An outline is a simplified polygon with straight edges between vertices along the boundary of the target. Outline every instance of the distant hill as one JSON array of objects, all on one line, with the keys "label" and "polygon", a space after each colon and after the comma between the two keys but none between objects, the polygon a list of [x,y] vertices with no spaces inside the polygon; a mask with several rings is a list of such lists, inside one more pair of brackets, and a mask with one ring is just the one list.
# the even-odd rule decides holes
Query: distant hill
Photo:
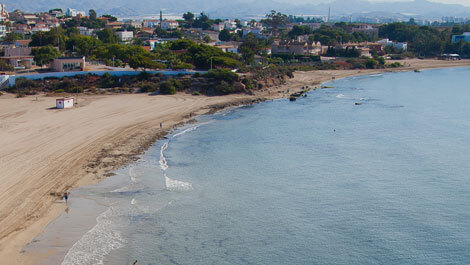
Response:
[{"label": "distant hill", "polygon": [[330,3],[325,4],[308,4],[296,5],[284,3],[280,3],[272,0],[234,0],[230,1],[218,0],[143,0],[136,1],[122,0],[84,0],[80,1],[72,0],[4,0],[2,1],[6,6],[8,11],[12,11],[18,9],[30,12],[46,11],[52,8],[65,8],[69,7],[87,11],[92,8],[96,10],[99,14],[109,14],[121,16],[156,14],[162,9],[166,12],[175,13],[182,13],[188,11],[196,12],[197,13],[203,11],[213,16],[222,17],[249,17],[262,15],[273,9],[279,11],[295,15],[326,15],[330,6],[333,15],[347,15],[355,13],[374,12],[402,13],[413,14],[430,17],[451,16],[470,16],[470,7],[466,7],[462,5],[437,3],[424,0],[415,0],[411,2],[370,2],[362,0],[336,0]]}]

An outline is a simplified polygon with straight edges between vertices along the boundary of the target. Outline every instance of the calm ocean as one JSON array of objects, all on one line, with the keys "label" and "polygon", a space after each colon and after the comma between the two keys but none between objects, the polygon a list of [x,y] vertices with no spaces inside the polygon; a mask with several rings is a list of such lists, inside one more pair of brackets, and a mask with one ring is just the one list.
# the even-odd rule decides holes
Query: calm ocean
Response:
[{"label": "calm ocean", "polygon": [[130,264],[138,259],[138,265],[146,264],[470,264],[470,67],[347,78],[329,83],[333,88],[315,90],[294,102],[283,99],[239,108],[200,118],[197,124],[187,125],[153,146],[139,161],[117,172],[116,176],[98,185],[79,189],[73,193],[76,197],[91,198],[110,207],[96,219],[98,223],[67,251],[63,264]]}]

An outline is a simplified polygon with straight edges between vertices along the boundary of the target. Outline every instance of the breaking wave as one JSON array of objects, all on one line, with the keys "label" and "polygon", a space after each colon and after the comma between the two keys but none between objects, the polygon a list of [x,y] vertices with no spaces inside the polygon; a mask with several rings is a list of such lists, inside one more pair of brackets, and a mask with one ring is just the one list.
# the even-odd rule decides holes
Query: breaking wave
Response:
[{"label": "breaking wave", "polygon": [[81,239],[75,243],[67,253],[61,265],[92,264],[103,264],[103,258],[112,251],[123,247],[126,242],[112,220],[115,218],[116,214],[113,207],[111,207],[96,218],[97,223],[93,228],[83,235]]}]

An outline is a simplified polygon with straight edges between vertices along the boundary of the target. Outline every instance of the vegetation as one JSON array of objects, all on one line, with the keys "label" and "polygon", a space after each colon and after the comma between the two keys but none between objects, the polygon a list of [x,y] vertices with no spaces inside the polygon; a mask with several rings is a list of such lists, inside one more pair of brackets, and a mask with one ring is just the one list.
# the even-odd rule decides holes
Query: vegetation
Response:
[{"label": "vegetation", "polygon": [[32,51],[33,56],[34,54],[34,59],[37,65],[41,66],[49,64],[54,58],[57,58],[61,56],[61,52],[52,46],[52,45],[48,45],[43,47],[34,49]]},{"label": "vegetation", "polygon": [[409,50],[417,56],[429,57],[438,55],[445,52],[448,53],[460,53],[461,56],[466,58],[470,57],[470,43],[466,43],[462,42],[458,43],[451,43],[452,35],[462,34],[465,31],[470,31],[470,25],[459,26],[461,25],[455,25],[451,28],[443,28],[445,29],[429,26],[418,26],[408,23],[392,23],[384,25],[379,28],[379,37],[388,38],[394,41],[404,42],[408,42],[409,46]]}]

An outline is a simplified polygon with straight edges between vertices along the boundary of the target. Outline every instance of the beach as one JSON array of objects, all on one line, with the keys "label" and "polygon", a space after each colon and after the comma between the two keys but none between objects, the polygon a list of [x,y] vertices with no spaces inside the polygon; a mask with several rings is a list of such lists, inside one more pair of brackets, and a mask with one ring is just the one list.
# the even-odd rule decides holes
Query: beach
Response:
[{"label": "beach", "polygon": [[22,247],[43,231],[44,227],[65,209],[65,205],[61,200],[61,195],[72,188],[98,182],[110,176],[109,172],[130,163],[158,139],[163,137],[174,127],[189,121],[196,115],[215,111],[225,107],[252,103],[287,96],[287,88],[291,93],[305,86],[317,86],[324,82],[355,75],[371,74],[393,70],[406,71],[417,69],[470,66],[470,61],[405,60],[403,68],[379,70],[334,70],[307,72],[299,72],[283,86],[268,88],[253,95],[233,95],[216,97],[196,96],[181,93],[171,96],[151,96],[144,94],[79,96],[77,108],[65,110],[52,109],[55,105],[55,97],[33,96],[18,99],[11,95],[0,95],[0,182],[0,258],[7,264],[36,264],[41,257],[28,257],[21,253]]}]

